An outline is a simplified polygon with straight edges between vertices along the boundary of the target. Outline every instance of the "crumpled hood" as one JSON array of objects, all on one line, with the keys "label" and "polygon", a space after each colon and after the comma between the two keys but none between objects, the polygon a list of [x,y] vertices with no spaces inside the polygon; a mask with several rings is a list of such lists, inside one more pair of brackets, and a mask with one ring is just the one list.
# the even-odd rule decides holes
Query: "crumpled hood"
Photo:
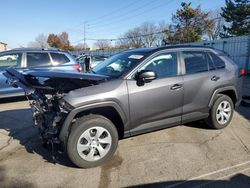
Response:
[{"label": "crumpled hood", "polygon": [[33,89],[39,89],[46,90],[45,94],[46,93],[50,93],[59,91],[62,92],[68,92],[76,89],[90,86],[99,84],[100,82],[107,81],[109,77],[107,76],[95,74],[85,73],[66,72],[52,71],[30,71],[23,73],[22,73],[18,71],[13,68],[8,68],[3,74],[8,79],[8,83],[14,87],[20,87],[24,89],[25,91]]},{"label": "crumpled hood", "polygon": [[34,77],[38,77],[53,78],[64,78],[81,79],[98,81],[103,80],[109,78],[108,76],[101,75],[97,74],[87,73],[80,73],[68,72],[50,71],[30,71],[32,72],[27,72],[26,74]]}]

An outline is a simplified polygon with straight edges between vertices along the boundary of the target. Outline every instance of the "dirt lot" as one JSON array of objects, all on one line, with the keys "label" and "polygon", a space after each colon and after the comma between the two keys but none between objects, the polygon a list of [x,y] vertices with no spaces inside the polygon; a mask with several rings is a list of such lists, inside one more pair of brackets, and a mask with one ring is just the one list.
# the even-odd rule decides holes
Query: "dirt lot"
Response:
[{"label": "dirt lot", "polygon": [[128,187],[132,186],[153,187],[250,187],[250,108],[241,107],[234,115],[233,121],[230,126],[223,130],[213,130],[209,129],[202,123],[194,123],[167,129],[126,139],[120,141],[117,153],[110,162],[103,166],[91,169],[80,169],[75,167],[66,157],[59,159],[59,163],[54,164],[49,155],[46,149],[41,146],[37,130],[33,126],[31,119],[31,114],[27,102],[23,101],[19,102],[11,101],[10,102],[2,101],[0,107],[0,187],[92,187]]}]

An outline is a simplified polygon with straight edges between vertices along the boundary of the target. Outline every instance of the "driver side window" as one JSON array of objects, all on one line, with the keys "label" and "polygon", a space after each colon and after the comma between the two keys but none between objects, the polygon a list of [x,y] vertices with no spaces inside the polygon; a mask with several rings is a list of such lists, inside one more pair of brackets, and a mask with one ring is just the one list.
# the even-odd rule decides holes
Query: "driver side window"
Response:
[{"label": "driver side window", "polygon": [[159,55],[155,57],[143,66],[140,70],[150,70],[156,72],[158,78],[161,78],[175,76],[177,75],[177,53],[175,52],[171,52],[167,53],[164,53]]}]

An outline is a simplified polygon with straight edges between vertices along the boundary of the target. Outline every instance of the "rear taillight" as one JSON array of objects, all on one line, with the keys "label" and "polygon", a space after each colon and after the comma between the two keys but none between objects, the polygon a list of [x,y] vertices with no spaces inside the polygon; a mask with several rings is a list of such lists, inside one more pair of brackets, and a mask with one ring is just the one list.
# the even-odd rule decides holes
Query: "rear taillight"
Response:
[{"label": "rear taillight", "polygon": [[79,64],[75,64],[74,67],[78,72],[82,72],[82,66]]},{"label": "rear taillight", "polygon": [[244,76],[246,73],[245,69],[243,68],[241,68],[240,71],[240,76]]}]

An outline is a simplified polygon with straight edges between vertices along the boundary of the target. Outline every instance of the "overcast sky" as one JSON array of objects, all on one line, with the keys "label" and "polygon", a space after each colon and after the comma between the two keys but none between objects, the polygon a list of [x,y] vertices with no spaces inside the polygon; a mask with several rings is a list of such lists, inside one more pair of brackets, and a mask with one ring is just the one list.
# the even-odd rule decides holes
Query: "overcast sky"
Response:
[{"label": "overcast sky", "polygon": [[[75,44],[84,37],[84,24],[86,21],[86,38],[92,39],[105,38],[116,38],[126,31],[143,23],[143,22],[150,21],[158,22],[163,20],[167,23],[171,22],[171,15],[176,12],[176,9],[180,7],[181,2],[189,2],[184,0],[100,0],[43,0],[39,1],[31,0],[2,0],[0,6],[1,17],[0,22],[0,42],[4,42],[7,43],[9,48],[14,48],[22,46],[26,46],[29,42],[33,41],[37,35],[41,34],[58,33],[65,31],[69,33],[70,41]],[[202,9],[208,11],[218,9],[226,4],[224,0],[191,0],[193,6],[201,5]],[[87,41],[90,46],[94,41]]]}]

